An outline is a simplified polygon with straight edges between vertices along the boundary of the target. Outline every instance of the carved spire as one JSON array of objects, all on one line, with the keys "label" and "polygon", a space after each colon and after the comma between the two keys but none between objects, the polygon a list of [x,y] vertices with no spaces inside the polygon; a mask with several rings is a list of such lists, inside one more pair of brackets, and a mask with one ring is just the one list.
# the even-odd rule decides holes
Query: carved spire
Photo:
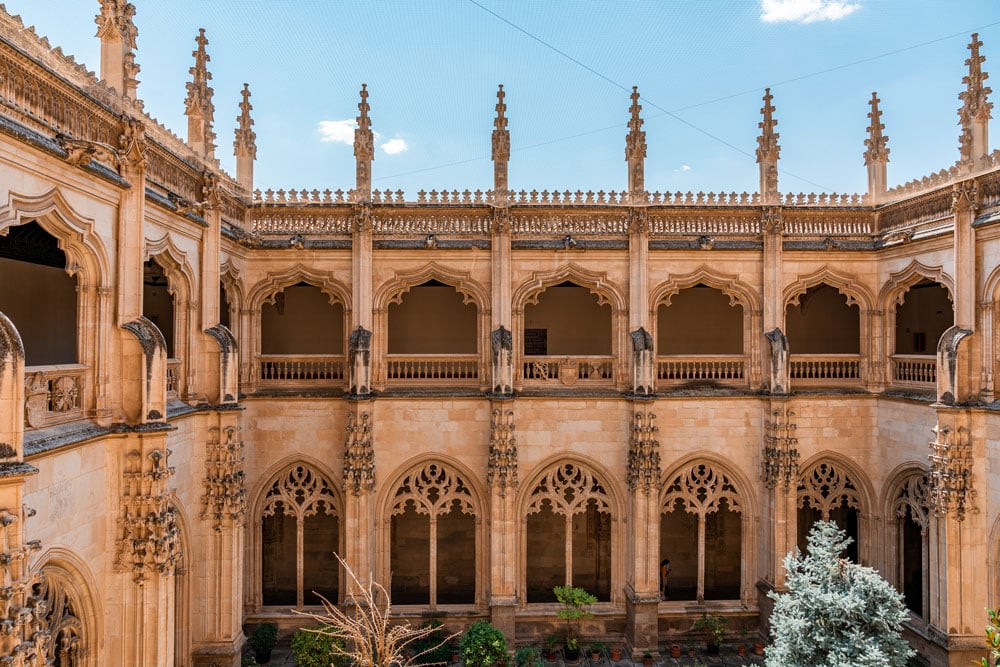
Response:
[{"label": "carved spire", "polygon": [[234,154],[237,159],[237,180],[244,189],[249,192],[253,190],[253,170],[257,152],[256,141],[256,135],[252,128],[254,122],[250,114],[252,107],[249,100],[251,94],[247,83],[243,83],[242,100],[239,105],[240,114],[237,118],[238,125],[235,130]]},{"label": "carved spire", "polygon": [[504,102],[505,93],[502,84],[498,86],[497,97],[497,103],[495,107],[497,114],[494,120],[494,129],[492,133],[492,159],[494,163],[494,191],[498,201],[505,201],[508,188],[508,168],[510,153],[510,137],[507,129],[506,106]]},{"label": "carved spire", "polygon": [[635,85],[631,94],[630,119],[628,123],[629,131],[626,137],[626,148],[625,153],[628,166],[628,189],[630,194],[641,194],[645,191],[644,180],[644,159],[646,155],[646,149],[645,132],[641,129],[644,122],[639,115],[642,107],[639,103],[640,96]]},{"label": "carved spire", "polygon": [[772,118],[775,108],[772,104],[772,96],[769,88],[766,88],[761,111],[763,118],[757,126],[761,129],[756,156],[760,174],[760,190],[762,202],[766,204],[775,204],[779,198],[777,165],[780,149],[778,142],[779,134],[773,130],[778,122]]},{"label": "carved spire", "polygon": [[100,0],[100,13],[94,18],[98,28],[96,35],[101,41],[101,55],[100,76],[105,83],[129,98],[136,100],[137,78],[139,67],[135,62],[135,54],[137,31],[133,21],[135,6],[125,0]]},{"label": "carved spire", "polygon": [[214,159],[215,141],[216,136],[212,128],[214,117],[213,90],[207,83],[213,78],[206,65],[211,60],[204,47],[209,43],[202,27],[196,40],[198,47],[192,53],[196,62],[189,70],[193,80],[186,84],[188,93],[185,103],[186,109],[185,113],[188,117],[188,143],[195,152],[208,159]]},{"label": "carved spire", "polygon": [[886,191],[887,177],[886,167],[890,150],[887,146],[888,137],[883,135],[884,125],[881,121],[881,112],[878,105],[880,101],[876,92],[873,92],[870,102],[871,110],[868,114],[870,123],[867,129],[868,135],[864,142],[866,147],[864,154],[865,164],[868,168],[868,195],[872,204],[878,204]]},{"label": "carved spire", "polygon": [[992,102],[988,101],[988,96],[992,91],[990,87],[983,85],[989,75],[982,70],[982,64],[985,60],[985,56],[980,55],[979,50],[983,43],[978,38],[978,33],[973,33],[969,44],[970,56],[965,62],[969,67],[969,73],[962,78],[967,89],[958,95],[963,104],[958,112],[961,127],[960,144],[961,162],[970,169],[981,168],[989,152],[988,141],[988,122],[991,117]]},{"label": "carved spire", "polygon": [[366,84],[362,83],[360,94],[361,101],[358,105],[359,113],[354,141],[354,154],[356,158],[356,182],[355,197],[357,202],[366,202],[370,200],[371,188],[371,163],[374,158],[374,137],[371,128],[371,122],[369,115],[370,106],[367,102],[368,94]]}]

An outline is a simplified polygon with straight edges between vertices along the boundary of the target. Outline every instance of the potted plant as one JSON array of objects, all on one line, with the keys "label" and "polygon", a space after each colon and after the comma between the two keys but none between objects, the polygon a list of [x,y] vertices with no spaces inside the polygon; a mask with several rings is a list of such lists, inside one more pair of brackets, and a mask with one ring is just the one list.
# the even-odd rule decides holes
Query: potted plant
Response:
[{"label": "potted plant", "polygon": [[502,632],[487,621],[480,621],[475,622],[465,631],[460,642],[460,652],[462,661],[466,667],[491,667],[505,659],[507,654],[506,641]]},{"label": "potted plant", "polygon": [[753,644],[753,653],[756,655],[764,655],[764,644],[758,637]]},{"label": "potted plant", "polygon": [[602,642],[596,641],[591,644],[590,649],[590,656],[592,660],[600,660],[602,656],[605,646]]},{"label": "potted plant", "polygon": [[681,647],[679,643],[673,642],[675,643],[671,643],[669,648],[671,657],[673,658],[677,658],[681,657]]},{"label": "potted plant", "polygon": [[616,644],[611,647],[611,662],[617,662],[622,659],[622,647]]},{"label": "potted plant", "polygon": [[556,659],[556,646],[558,642],[558,635],[552,634],[546,638],[546,659],[550,662],[554,662]]},{"label": "potted plant", "polygon": [[644,667],[651,667],[653,660],[652,654],[649,650],[645,650],[642,660]]},{"label": "potted plant", "polygon": [[267,664],[270,660],[272,652],[276,644],[278,631],[277,625],[272,623],[265,623],[256,626],[250,638],[250,643],[254,653],[254,658],[258,664]]},{"label": "potted plant", "polygon": [[590,594],[583,588],[566,585],[553,587],[553,591],[557,599],[564,607],[557,612],[557,617],[566,621],[565,659],[570,662],[579,660],[578,631],[575,624],[580,620],[594,616],[586,607],[597,602],[597,598]]},{"label": "potted plant", "polygon": [[516,667],[542,667],[542,663],[540,654],[538,648],[534,646],[526,646],[517,650],[514,657],[514,663]]},{"label": "potted plant", "polygon": [[710,655],[719,655],[719,647],[724,636],[727,619],[719,614],[710,614],[703,613],[701,618],[696,621],[693,627],[694,630],[702,630],[707,631],[708,635],[707,642],[707,653]]}]

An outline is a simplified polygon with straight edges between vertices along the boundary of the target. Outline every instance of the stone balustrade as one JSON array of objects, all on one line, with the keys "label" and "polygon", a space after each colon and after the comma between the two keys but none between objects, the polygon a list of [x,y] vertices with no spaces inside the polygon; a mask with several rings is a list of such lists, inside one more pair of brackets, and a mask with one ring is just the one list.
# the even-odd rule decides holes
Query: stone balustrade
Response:
[{"label": "stone balustrade", "polygon": [[470,385],[478,386],[480,376],[479,359],[478,355],[458,354],[436,355],[401,355],[389,354],[385,360],[385,372],[384,376],[388,384],[421,384],[442,382],[449,386]]},{"label": "stone balustrade", "polygon": [[85,413],[84,399],[85,395],[85,384],[88,367],[80,364],[67,364],[26,367],[24,376],[25,394],[25,428],[41,428],[79,419],[84,417]]},{"label": "stone balustrade", "polygon": [[747,357],[743,355],[717,355],[695,356],[685,355],[681,356],[662,356],[657,358],[657,382],[668,384],[678,384],[696,381],[708,381],[737,384],[745,384]]},{"label": "stone balustrade", "polygon": [[288,385],[304,384],[338,386],[343,384],[346,370],[344,355],[311,354],[313,355],[258,355],[259,382],[263,385],[271,385],[275,384]]},{"label": "stone balustrade", "polygon": [[935,386],[937,379],[937,360],[935,355],[895,355],[891,356],[892,378],[893,384],[910,385],[917,385],[925,387]]},{"label": "stone balustrade", "polygon": [[861,356],[854,354],[792,354],[789,360],[789,371],[793,386],[796,381],[804,383],[858,383],[861,379]]}]

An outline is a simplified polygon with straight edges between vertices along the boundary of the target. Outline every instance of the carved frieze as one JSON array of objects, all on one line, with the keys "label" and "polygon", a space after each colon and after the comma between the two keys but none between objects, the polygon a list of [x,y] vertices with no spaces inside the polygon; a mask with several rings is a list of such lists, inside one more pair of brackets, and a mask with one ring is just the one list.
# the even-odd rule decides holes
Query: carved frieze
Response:
[{"label": "carved frieze", "polygon": [[246,509],[246,497],[245,474],[243,467],[244,457],[244,445],[235,426],[228,426],[220,432],[216,428],[208,445],[208,454],[206,462],[205,494],[202,518],[211,520],[215,531],[221,531],[228,522],[238,522],[244,517]]},{"label": "carved frieze", "polygon": [[116,541],[116,569],[131,573],[135,582],[141,586],[153,574],[172,575],[182,555],[179,546],[179,528],[175,509],[172,504],[168,481],[175,471],[168,464],[170,449],[155,447],[145,452],[135,449],[127,453],[123,476],[121,504],[121,515],[118,521],[118,537]]},{"label": "carved frieze", "polygon": [[516,489],[518,485],[518,454],[516,440],[514,433],[515,427],[513,410],[498,408],[492,412],[487,479],[490,488],[499,488],[501,496],[505,496],[508,489]]},{"label": "carved frieze", "polygon": [[660,472],[660,462],[659,443],[656,437],[659,428],[654,424],[656,416],[653,412],[638,411],[633,414],[630,443],[627,464],[627,485],[631,492],[640,489],[647,494],[654,490],[658,487]]},{"label": "carved frieze", "polygon": [[375,466],[371,419],[369,413],[364,412],[357,416],[353,412],[348,414],[346,427],[347,437],[345,445],[343,479],[344,491],[359,496],[363,492],[370,492],[374,489],[375,481]]},{"label": "carved frieze", "polygon": [[976,492],[973,487],[972,456],[972,447],[969,432],[964,426],[954,429],[939,425],[932,429],[936,437],[930,444],[929,495],[929,506],[936,516],[946,516],[953,513],[958,521],[963,521],[966,513],[975,510]]}]

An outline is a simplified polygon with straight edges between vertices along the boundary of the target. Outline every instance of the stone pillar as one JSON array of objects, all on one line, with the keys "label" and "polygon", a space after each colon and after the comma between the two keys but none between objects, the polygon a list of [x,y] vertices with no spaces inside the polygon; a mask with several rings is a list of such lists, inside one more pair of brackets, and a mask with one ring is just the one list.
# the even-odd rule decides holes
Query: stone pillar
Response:
[{"label": "stone pillar", "polygon": [[[946,388],[952,393],[951,399],[944,398],[939,390],[939,399],[946,403],[964,403],[978,401],[980,391],[979,336],[975,331],[977,311],[977,293],[978,273],[976,247],[976,231],[973,225],[979,206],[979,189],[974,179],[954,185],[953,190],[954,239],[954,304],[955,324],[952,329],[964,332],[956,338],[952,335],[953,347],[953,357],[945,361],[944,368],[938,367],[938,383],[941,388],[942,379],[950,381],[954,386]],[[945,332],[939,344],[939,356],[943,345],[948,346],[949,333]],[[967,336],[968,340],[959,345],[959,341]]]},{"label": "stone pillar", "polygon": [[762,317],[763,330],[756,335],[765,335],[767,339],[759,339],[767,353],[762,356],[764,384],[766,389],[773,393],[786,394],[789,390],[787,366],[788,360],[788,341],[784,338],[783,269],[782,242],[783,238],[783,219],[780,207],[765,207],[762,212],[761,227],[763,238],[762,273],[762,296],[763,300]]},{"label": "stone pillar", "polygon": [[491,343],[492,365],[491,392],[496,395],[507,396],[512,394],[514,381],[511,288],[511,223],[509,211],[504,207],[494,208],[491,244],[491,303],[492,325]]},{"label": "stone pillar", "polygon": [[370,205],[362,204],[358,207],[353,227],[352,248],[352,300],[350,350],[350,394],[358,396],[368,396],[372,390],[373,373],[371,366],[371,341],[373,325],[372,260],[372,221]]},{"label": "stone pillar", "polygon": [[630,213],[629,238],[629,321],[632,380],[630,390],[636,396],[651,396],[655,391],[655,352],[652,337],[648,332],[650,327],[651,310],[649,302],[648,265],[649,229],[647,212],[644,208],[638,209],[633,208]]},{"label": "stone pillar", "polygon": [[120,175],[133,186],[121,190],[116,235],[118,244],[116,249],[118,290],[117,323],[121,325],[140,316],[142,312],[143,286],[143,259],[145,196],[145,173],[147,162],[147,145],[143,126],[140,121],[126,118],[122,122],[122,133],[119,139]]},{"label": "stone pillar", "polygon": [[504,632],[511,646],[515,638],[515,611],[518,604],[515,559],[518,522],[516,514],[516,496],[518,484],[518,452],[515,435],[514,404],[513,400],[492,400],[491,405],[492,410],[487,479],[490,490],[490,550],[489,557],[490,585],[489,604],[492,623]]},{"label": "stone pillar", "polygon": [[246,500],[244,461],[244,447],[240,434],[241,409],[237,404],[214,413],[205,460],[204,501],[198,539],[188,541],[198,552],[187,555],[195,585],[199,613],[192,614],[192,662],[195,667],[227,666],[236,667],[240,664],[240,654],[244,639],[242,631]]},{"label": "stone pillar", "polygon": [[933,515],[929,532],[930,639],[947,651],[947,665],[967,665],[983,655],[982,632],[988,600],[988,587],[983,584],[983,565],[989,558],[987,515],[978,496],[979,489],[985,491],[987,476],[987,445],[985,415],[966,408],[945,406],[938,404],[935,438],[930,444],[929,501]]},{"label": "stone pillar", "polygon": [[[373,428],[374,401],[369,400],[356,400],[349,403],[344,454],[343,485],[345,501],[345,510],[342,530],[351,538],[346,541],[346,552],[344,559],[354,572],[359,583],[364,587],[373,580],[375,525],[374,503],[375,485],[375,466]],[[345,600],[354,590],[355,582],[348,579]],[[380,582],[387,586],[389,582]]]},{"label": "stone pillar", "polygon": [[632,402],[633,412],[627,466],[629,517],[625,561],[627,565],[625,590],[626,620],[626,643],[633,661],[640,661],[646,650],[658,657],[658,606],[660,599],[659,564],[660,538],[659,532],[660,522],[659,492],[661,475],[659,445],[656,435],[659,429],[655,424],[656,416],[649,409],[652,405],[645,401],[636,400]]}]

